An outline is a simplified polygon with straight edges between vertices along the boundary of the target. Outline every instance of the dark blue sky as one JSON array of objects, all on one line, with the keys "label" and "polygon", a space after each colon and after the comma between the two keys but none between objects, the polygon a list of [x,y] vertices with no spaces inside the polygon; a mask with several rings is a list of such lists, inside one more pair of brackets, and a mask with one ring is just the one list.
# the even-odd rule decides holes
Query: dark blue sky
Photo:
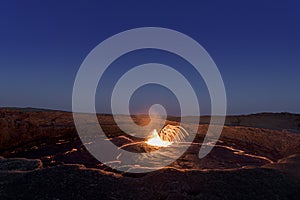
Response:
[{"label": "dark blue sky", "polygon": [[228,100],[228,114],[250,113],[266,111],[277,112],[286,111],[300,113],[300,16],[300,4],[295,1],[213,1],[176,1],[101,1],[97,2],[91,1],[0,1],[0,106],[8,106],[23,107],[27,106],[71,110],[72,94],[73,83],[77,72],[83,60],[94,47],[110,36],[128,29],[149,26],[155,26],[173,29],[186,34],[198,41],[209,53],[219,68],[225,84]]}]

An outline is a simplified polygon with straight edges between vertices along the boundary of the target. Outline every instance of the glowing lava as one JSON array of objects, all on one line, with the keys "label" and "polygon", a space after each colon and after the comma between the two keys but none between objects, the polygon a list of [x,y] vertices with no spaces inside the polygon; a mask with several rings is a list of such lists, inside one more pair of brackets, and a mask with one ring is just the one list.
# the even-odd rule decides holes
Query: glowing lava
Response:
[{"label": "glowing lava", "polygon": [[151,137],[150,135],[149,139],[145,142],[149,145],[153,146],[166,147],[172,144],[174,142],[166,141],[162,140],[158,134],[158,133],[155,128],[152,132]]},{"label": "glowing lava", "polygon": [[146,142],[148,144],[153,146],[166,147],[174,143],[175,142],[176,143],[183,142],[185,137],[189,135],[189,134],[184,128],[180,126],[172,125],[168,124],[161,129],[159,133],[156,130],[156,129],[153,130],[150,137],[149,138]]}]

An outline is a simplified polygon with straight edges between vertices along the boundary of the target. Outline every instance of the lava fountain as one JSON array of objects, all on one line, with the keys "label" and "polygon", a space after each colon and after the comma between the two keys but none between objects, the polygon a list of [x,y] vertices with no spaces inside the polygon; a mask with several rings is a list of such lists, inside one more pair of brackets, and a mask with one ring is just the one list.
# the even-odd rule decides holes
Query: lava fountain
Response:
[{"label": "lava fountain", "polygon": [[153,146],[166,147],[172,144],[172,142],[162,140],[158,134],[157,130],[155,129],[154,129],[151,134],[151,135],[147,141],[145,142],[149,145]]},{"label": "lava fountain", "polygon": [[156,129],[153,130],[150,136],[146,142],[148,145],[160,147],[165,147],[169,146],[174,143],[176,143],[183,142],[185,137],[189,135],[187,131],[182,127],[177,125],[177,126],[172,125],[168,124],[169,125],[164,126],[158,133]]}]

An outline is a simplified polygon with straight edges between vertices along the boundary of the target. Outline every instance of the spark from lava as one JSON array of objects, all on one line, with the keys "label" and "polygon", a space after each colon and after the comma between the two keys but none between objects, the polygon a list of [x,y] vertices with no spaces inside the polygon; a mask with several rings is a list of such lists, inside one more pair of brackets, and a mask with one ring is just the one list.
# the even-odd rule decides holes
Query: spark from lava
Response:
[{"label": "spark from lava", "polygon": [[182,127],[180,126],[169,125],[171,124],[165,126],[160,130],[159,134],[156,130],[156,129],[153,130],[151,135],[147,141],[145,142],[149,145],[154,146],[165,147],[169,146],[174,143],[176,143],[183,142],[185,137],[189,135],[187,131]]}]

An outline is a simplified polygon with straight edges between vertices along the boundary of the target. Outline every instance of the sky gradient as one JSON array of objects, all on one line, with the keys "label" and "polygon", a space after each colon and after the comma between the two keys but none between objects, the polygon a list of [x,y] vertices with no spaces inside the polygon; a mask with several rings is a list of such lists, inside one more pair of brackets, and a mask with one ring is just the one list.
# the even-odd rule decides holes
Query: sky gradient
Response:
[{"label": "sky gradient", "polygon": [[[170,28],[181,32],[195,39],[207,50],[220,70],[226,88],[228,104],[228,114],[242,114],[262,112],[287,112],[300,113],[300,15],[300,4],[295,1],[263,1],[142,1],[98,1],[53,1],[49,2],[35,1],[0,1],[0,107],[34,107],[67,110],[71,111],[72,99],[72,87],[77,72],[83,60],[94,47],[107,38],[122,31],[134,28],[152,26]],[[208,108],[208,100],[203,100],[204,107]],[[208,114],[210,109],[204,109],[204,114]],[[154,87],[150,88],[154,93],[162,90],[155,91]],[[122,65],[117,65],[116,69],[121,69]],[[148,60],[145,56],[139,61]],[[136,93],[137,99],[142,98]],[[98,107],[105,106],[99,103]]]}]

